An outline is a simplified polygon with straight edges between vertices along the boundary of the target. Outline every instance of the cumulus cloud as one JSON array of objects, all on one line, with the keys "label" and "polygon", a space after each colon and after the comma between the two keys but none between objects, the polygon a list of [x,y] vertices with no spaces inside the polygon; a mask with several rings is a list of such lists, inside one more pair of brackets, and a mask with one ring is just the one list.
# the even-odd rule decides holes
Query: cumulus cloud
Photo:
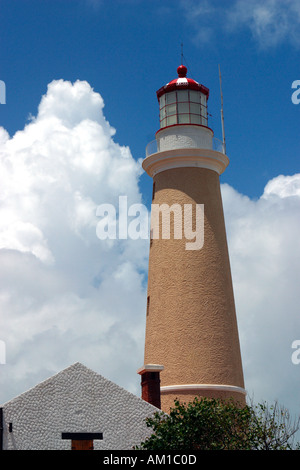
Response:
[{"label": "cumulus cloud", "polygon": [[299,368],[290,360],[293,352],[292,341],[300,338],[299,306],[300,252],[299,238],[300,228],[300,174],[290,176],[279,176],[268,182],[262,195],[258,200],[252,200],[238,193],[228,185],[222,185],[222,189],[236,302],[246,383],[250,396],[271,401],[278,400],[300,414],[300,401],[296,392],[300,384]]},{"label": "cumulus cloud", "polygon": [[263,2],[256,0],[249,1],[245,0],[237,0],[220,5],[220,2],[209,2],[206,0],[183,0],[181,4],[187,18],[194,28],[195,41],[199,43],[205,43],[210,42],[216,29],[221,29],[223,32],[231,34],[238,32],[243,29],[250,31],[252,37],[259,47],[264,49],[276,46],[281,43],[286,42],[296,47],[300,47],[300,35],[299,31],[300,21],[300,5],[298,0],[267,0]]},{"label": "cumulus cloud", "polygon": [[6,364],[2,371],[1,401],[59,370],[73,362],[80,361],[129,388],[132,382],[126,378],[129,368],[133,377],[143,359],[141,345],[144,332],[145,288],[144,274],[147,269],[148,242],[144,240],[99,240],[96,233],[98,219],[96,212],[99,204],[110,203],[117,207],[119,195],[127,195],[128,204],[142,202],[138,182],[142,167],[132,156],[128,147],[118,145],[113,139],[116,130],[106,121],[103,112],[104,104],[101,96],[93,91],[88,83],[79,81],[73,84],[59,79],[49,84],[47,92],[41,99],[37,114],[24,129],[11,136],[0,127],[0,277],[1,339],[6,345]]}]

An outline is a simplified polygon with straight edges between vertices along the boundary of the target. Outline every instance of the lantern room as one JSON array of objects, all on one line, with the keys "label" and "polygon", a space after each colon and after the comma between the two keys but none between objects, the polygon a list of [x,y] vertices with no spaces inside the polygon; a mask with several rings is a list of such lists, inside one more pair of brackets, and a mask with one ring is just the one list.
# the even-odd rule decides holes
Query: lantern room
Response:
[{"label": "lantern room", "polygon": [[155,140],[149,143],[146,148],[146,157],[155,153],[177,149],[193,148],[208,149],[212,149],[214,136],[213,130],[208,127],[208,122],[207,103],[209,95],[209,89],[192,79],[187,77],[187,67],[181,64],[177,69],[178,77],[160,88],[156,93],[159,104],[160,120],[160,127],[155,135]]},{"label": "lantern room", "polygon": [[190,78],[186,78],[187,68],[183,65],[181,65],[177,68],[178,78],[173,80],[161,88],[157,92],[157,97],[159,102],[160,116],[160,129],[170,126],[184,124],[200,125],[207,127],[207,102],[209,95],[209,89]]}]

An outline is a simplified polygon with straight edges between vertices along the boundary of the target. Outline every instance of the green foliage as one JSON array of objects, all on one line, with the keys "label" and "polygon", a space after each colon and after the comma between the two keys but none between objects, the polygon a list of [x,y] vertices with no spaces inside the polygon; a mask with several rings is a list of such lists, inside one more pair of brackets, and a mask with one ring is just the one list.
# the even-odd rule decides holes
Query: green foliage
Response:
[{"label": "green foliage", "polygon": [[[239,407],[232,401],[223,401],[215,399],[201,398],[195,398],[193,402],[187,404],[176,401],[174,406],[168,415],[162,412],[158,412],[146,419],[147,426],[153,428],[153,434],[143,442],[135,449],[142,450],[242,450],[285,450],[292,449],[291,440],[298,428],[299,420],[296,426],[290,425],[288,414],[284,411],[280,410],[277,406],[269,408],[265,405]],[[300,449],[299,444],[295,447]]]}]

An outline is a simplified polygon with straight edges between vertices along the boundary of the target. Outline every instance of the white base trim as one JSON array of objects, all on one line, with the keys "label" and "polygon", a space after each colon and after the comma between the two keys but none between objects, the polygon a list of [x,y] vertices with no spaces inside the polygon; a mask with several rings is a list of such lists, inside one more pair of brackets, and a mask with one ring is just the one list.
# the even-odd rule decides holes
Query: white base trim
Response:
[{"label": "white base trim", "polygon": [[184,385],[174,385],[164,386],[160,388],[161,393],[174,392],[190,392],[203,390],[231,392],[240,393],[246,395],[247,393],[245,389],[241,387],[231,385],[215,384],[188,384]]}]

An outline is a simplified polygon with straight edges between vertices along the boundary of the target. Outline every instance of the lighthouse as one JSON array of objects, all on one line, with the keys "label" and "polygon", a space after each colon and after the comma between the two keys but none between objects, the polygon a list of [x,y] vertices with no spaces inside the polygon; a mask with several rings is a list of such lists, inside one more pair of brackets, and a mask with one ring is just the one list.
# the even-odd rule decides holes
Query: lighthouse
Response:
[{"label": "lighthouse", "polygon": [[209,89],[196,81],[187,77],[187,68],[181,64],[176,71],[179,76],[156,91],[159,108],[160,127],[156,133],[154,141],[147,146],[145,159],[142,164],[144,169],[153,180],[148,278],[144,364],[137,372],[141,375],[142,397],[167,412],[173,407],[175,398],[186,403],[197,397],[230,398],[241,404],[245,403],[245,391],[237,321],[219,178],[230,162],[221,141],[217,147],[213,131],[208,125],[207,103],[209,98]]}]

